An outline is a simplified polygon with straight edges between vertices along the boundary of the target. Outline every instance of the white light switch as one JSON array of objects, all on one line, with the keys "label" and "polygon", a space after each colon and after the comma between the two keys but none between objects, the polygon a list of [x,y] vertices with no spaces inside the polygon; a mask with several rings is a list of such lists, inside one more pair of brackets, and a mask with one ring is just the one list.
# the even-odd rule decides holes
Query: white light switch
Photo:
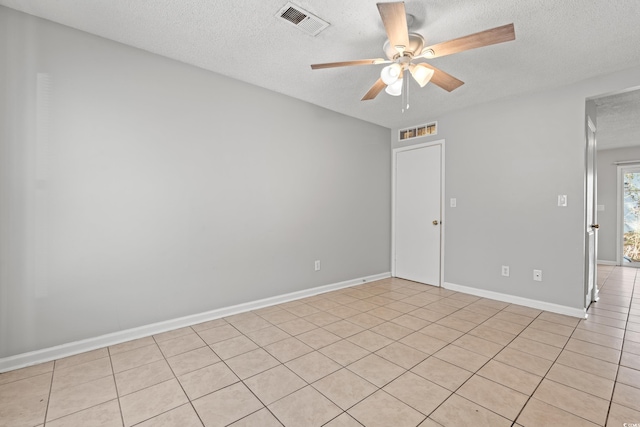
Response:
[{"label": "white light switch", "polygon": [[457,202],[456,198],[451,198],[450,201],[450,207],[455,208],[457,204]]},{"label": "white light switch", "polygon": [[597,205],[597,211],[605,211],[605,206],[603,205]]},{"label": "white light switch", "polygon": [[567,195],[558,195],[558,206],[561,207],[566,207],[567,205]]}]

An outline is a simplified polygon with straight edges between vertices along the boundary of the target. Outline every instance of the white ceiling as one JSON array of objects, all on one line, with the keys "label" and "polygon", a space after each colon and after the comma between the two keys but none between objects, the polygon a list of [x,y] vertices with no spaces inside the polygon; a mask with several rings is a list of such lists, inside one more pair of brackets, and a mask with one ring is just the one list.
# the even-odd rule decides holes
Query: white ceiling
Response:
[{"label": "white ceiling", "polygon": [[566,84],[594,76],[640,65],[640,0],[407,0],[405,9],[416,18],[412,31],[420,33],[432,44],[513,22],[517,40],[431,60],[433,65],[467,83],[450,94],[431,83],[421,90],[414,82],[410,89],[410,109],[402,114],[400,99],[382,93],[373,101],[361,102],[361,98],[378,77],[381,65],[353,67],[312,71],[308,65],[315,63],[381,57],[386,36],[374,1],[314,0],[293,0],[296,4],[330,23],[330,27],[314,38],[275,16],[288,0],[152,0],[0,0],[0,4],[34,15],[241,80],[355,117],[391,128],[423,123],[447,112],[499,98]]}]

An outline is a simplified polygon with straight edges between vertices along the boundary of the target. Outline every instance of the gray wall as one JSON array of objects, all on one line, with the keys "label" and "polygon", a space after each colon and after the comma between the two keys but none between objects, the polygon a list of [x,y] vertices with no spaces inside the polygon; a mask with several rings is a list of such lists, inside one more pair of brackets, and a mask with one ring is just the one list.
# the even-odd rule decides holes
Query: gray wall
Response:
[{"label": "gray wall", "polygon": [[[584,260],[585,102],[586,98],[617,91],[640,84],[640,69],[636,68],[570,85],[515,98],[510,98],[473,107],[439,117],[425,117],[424,122],[438,120],[438,135],[412,140],[412,144],[441,139],[446,139],[445,224],[445,255],[444,280],[450,283],[578,308],[584,307]],[[557,207],[557,197],[560,193],[568,195],[568,207]],[[532,269],[542,269],[543,282],[532,281]],[[510,266],[510,277],[501,277],[501,264]],[[397,128],[392,134],[392,146],[398,147],[404,144],[397,142]],[[448,200],[453,197],[457,198],[457,208],[450,208]]]},{"label": "gray wall", "polygon": [[[390,169],[389,130],[193,67],[0,7],[0,162],[0,358],[177,317],[388,271],[390,267]],[[322,271],[314,272],[315,259],[322,260]]]},{"label": "gray wall", "polygon": [[619,161],[640,160],[640,146],[634,147],[600,150],[597,152],[598,160],[598,176],[597,195],[598,199],[597,204],[603,206],[604,210],[598,212],[598,222],[600,226],[598,233],[598,259],[602,261],[616,262],[617,252],[617,166],[613,163]]}]

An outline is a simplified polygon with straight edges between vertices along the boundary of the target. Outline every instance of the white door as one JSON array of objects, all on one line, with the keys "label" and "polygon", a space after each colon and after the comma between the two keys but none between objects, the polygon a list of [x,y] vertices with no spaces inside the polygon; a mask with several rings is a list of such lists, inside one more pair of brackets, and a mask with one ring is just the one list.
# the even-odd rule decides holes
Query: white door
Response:
[{"label": "white door", "polygon": [[585,307],[588,308],[591,302],[597,301],[598,296],[598,292],[596,280],[597,274],[597,258],[596,243],[598,224],[597,225],[596,192],[596,181],[597,177],[596,172],[596,150],[595,127],[590,118],[588,118],[587,129],[587,149],[586,180],[586,249],[586,260]]},{"label": "white door", "polygon": [[441,175],[442,157],[442,144],[436,144],[417,148],[399,149],[394,151],[395,180],[394,193],[394,276],[418,282],[437,286],[441,285],[441,219],[442,179]]}]

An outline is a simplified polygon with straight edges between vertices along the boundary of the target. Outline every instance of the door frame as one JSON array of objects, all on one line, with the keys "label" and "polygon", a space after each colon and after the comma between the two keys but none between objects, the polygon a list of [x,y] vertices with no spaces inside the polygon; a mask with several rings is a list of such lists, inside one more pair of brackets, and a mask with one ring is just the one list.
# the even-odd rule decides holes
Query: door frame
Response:
[{"label": "door frame", "polygon": [[[591,117],[587,115],[585,130],[586,142],[585,169],[585,216],[584,229],[587,234],[584,239],[585,247],[585,274],[584,293],[583,297],[585,304],[587,310],[591,303],[598,301],[597,264],[597,227],[591,227],[592,224],[597,224],[597,148],[596,127]],[[588,192],[589,166],[593,167],[593,179],[591,193],[591,207],[587,203],[589,197]],[[593,234],[593,260],[591,256],[589,232]],[[591,224],[587,220],[589,215],[589,210],[591,210]],[[589,164],[590,156],[590,151],[592,157],[591,165]],[[591,268],[591,262],[593,262],[593,268]],[[590,143],[593,138],[593,144]]]},{"label": "door frame", "polygon": [[444,262],[445,254],[444,250],[445,232],[445,192],[445,139],[435,141],[417,144],[392,149],[392,192],[391,233],[391,275],[395,278],[396,264],[395,260],[396,256],[395,239],[396,227],[395,223],[396,209],[396,167],[397,153],[402,152],[440,145],[440,150],[441,154],[440,159],[440,230],[440,264],[439,281],[438,286],[442,287],[444,283]]}]

